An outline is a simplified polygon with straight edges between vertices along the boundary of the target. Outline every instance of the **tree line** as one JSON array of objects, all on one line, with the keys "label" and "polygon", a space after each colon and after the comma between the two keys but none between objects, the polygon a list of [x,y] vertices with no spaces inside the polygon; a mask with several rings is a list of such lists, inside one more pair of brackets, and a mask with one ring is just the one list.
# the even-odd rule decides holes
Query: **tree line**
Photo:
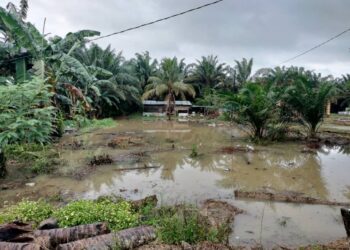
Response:
[{"label": "tree line", "polygon": [[0,6],[0,145],[19,142],[34,143],[46,143],[52,134],[60,134],[62,130],[62,119],[73,119],[77,117],[102,118],[134,113],[142,109],[142,99],[166,100],[170,103],[176,100],[190,100],[196,103],[221,108],[234,120],[248,127],[253,137],[261,138],[278,134],[286,127],[282,125],[297,121],[308,127],[310,136],[315,136],[318,127],[323,118],[326,103],[333,98],[342,97],[349,100],[350,92],[350,74],[338,79],[331,76],[324,76],[300,67],[281,67],[260,69],[253,74],[253,59],[244,59],[233,62],[233,66],[220,62],[215,55],[203,56],[194,63],[186,64],[184,59],[166,57],[159,61],[152,58],[148,52],[134,54],[135,57],[127,60],[122,54],[115,51],[109,45],[106,49],[89,42],[89,38],[100,35],[99,31],[85,30],[69,33],[64,37],[54,36],[49,38],[26,20],[28,1],[21,0],[19,8],[10,2],[6,8]]}]

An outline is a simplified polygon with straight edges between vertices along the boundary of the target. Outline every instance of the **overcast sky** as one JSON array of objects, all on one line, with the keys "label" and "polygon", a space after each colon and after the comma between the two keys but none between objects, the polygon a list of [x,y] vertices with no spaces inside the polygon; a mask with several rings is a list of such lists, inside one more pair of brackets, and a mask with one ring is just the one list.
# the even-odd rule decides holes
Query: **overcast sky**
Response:
[{"label": "overcast sky", "polygon": [[[204,55],[217,55],[222,62],[233,64],[235,59],[254,57],[254,70],[264,67],[273,67],[278,65],[283,61],[321,42],[350,27],[350,0],[226,0],[218,4],[183,16],[127,33],[102,40],[98,42],[103,46],[111,44],[116,51],[122,50],[125,57],[130,58],[137,52],[149,51],[153,57],[160,58],[167,56],[185,58],[187,63],[192,62]],[[28,21],[34,23],[41,31],[44,18],[47,17],[46,32],[62,36],[71,31],[76,31],[82,29],[94,29],[106,34],[146,22],[210,2],[210,0],[59,0],[29,0],[30,7]],[[327,74],[333,74],[337,76],[350,72],[350,32],[338,39],[290,63],[294,65],[301,66]],[[9,0],[0,0],[1,6],[5,5]]]}]

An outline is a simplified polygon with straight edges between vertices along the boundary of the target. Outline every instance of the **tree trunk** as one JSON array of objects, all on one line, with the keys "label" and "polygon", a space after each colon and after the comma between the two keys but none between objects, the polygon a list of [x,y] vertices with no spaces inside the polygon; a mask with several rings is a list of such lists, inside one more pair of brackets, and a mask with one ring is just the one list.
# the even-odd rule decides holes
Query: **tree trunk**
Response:
[{"label": "tree trunk", "polygon": [[0,242],[0,249],[3,250],[41,250],[45,249],[45,248],[37,244],[29,243],[16,243],[4,242]]},{"label": "tree trunk", "polygon": [[0,147],[0,178],[4,178],[5,177],[7,173],[6,166],[6,159],[4,153]]},{"label": "tree trunk", "polygon": [[169,122],[171,120],[171,116],[175,110],[176,100],[175,102],[175,97],[172,91],[170,91],[167,97],[167,104],[166,111],[168,118]]},{"label": "tree trunk", "polygon": [[32,232],[32,228],[31,225],[23,223],[18,222],[15,222],[6,224],[0,226],[0,241],[9,241],[23,234]]},{"label": "tree trunk", "polygon": [[346,208],[341,208],[341,212],[344,223],[345,229],[348,237],[350,237],[350,209]]},{"label": "tree trunk", "polygon": [[50,237],[51,243],[52,245],[56,245],[69,242],[100,235],[105,234],[111,232],[108,228],[106,223],[98,223],[94,224],[84,225],[68,228],[63,228],[47,230],[38,230],[33,233],[34,237]]},{"label": "tree trunk", "polygon": [[114,233],[98,236],[69,243],[59,245],[58,248],[60,250],[70,250],[103,249],[133,249],[137,247],[152,241],[156,239],[156,233],[154,227],[144,226],[139,227],[127,229]]}]

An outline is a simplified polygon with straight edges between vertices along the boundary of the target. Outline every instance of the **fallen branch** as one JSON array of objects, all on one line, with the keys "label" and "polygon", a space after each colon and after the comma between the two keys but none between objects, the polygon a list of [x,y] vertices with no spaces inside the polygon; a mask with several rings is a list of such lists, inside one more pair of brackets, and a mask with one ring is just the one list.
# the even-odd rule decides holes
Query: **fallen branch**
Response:
[{"label": "fallen branch", "polygon": [[235,198],[251,199],[256,200],[265,201],[288,202],[292,203],[321,205],[338,206],[350,206],[350,202],[342,202],[323,200],[318,199],[310,197],[304,196],[304,194],[295,192],[281,192],[281,193],[266,191],[259,191],[251,192],[247,191],[235,190],[234,195],[235,193]]},{"label": "fallen branch", "polygon": [[123,168],[119,168],[114,170],[117,171],[124,171],[137,170],[141,170],[154,169],[162,167],[160,166],[147,166],[145,163],[144,166],[139,167]]},{"label": "fallen branch", "polygon": [[154,227],[144,226],[123,230],[118,232],[94,237],[65,244],[58,245],[58,250],[72,250],[95,249],[132,249],[152,241],[156,239],[156,235]]}]

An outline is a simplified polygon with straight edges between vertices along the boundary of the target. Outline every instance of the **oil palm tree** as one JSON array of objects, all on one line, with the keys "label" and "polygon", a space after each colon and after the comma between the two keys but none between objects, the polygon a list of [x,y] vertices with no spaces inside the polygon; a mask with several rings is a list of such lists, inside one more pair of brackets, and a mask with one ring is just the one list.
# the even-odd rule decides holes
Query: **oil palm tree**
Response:
[{"label": "oil palm tree", "polygon": [[127,113],[141,106],[140,97],[140,90],[138,87],[138,80],[129,70],[126,65],[125,59],[121,53],[115,53],[109,45],[105,50],[93,43],[89,48],[84,47],[76,51],[74,55],[76,58],[86,66],[89,72],[95,79],[94,81],[90,83],[90,90],[87,94],[90,98],[96,111],[97,117],[113,115],[120,113]]},{"label": "oil palm tree", "polygon": [[253,61],[253,59],[248,60],[245,58],[244,58],[240,61],[235,60],[236,66],[235,65],[237,83],[241,85],[241,86],[251,79],[250,78],[250,77],[252,73]]},{"label": "oil palm tree", "polygon": [[193,65],[192,66],[188,76],[185,81],[194,85],[199,91],[201,95],[204,88],[211,88],[216,86],[219,84],[224,82],[226,76],[225,73],[225,63],[219,63],[217,56],[210,55],[205,57],[204,56]]},{"label": "oil palm tree", "polygon": [[161,63],[159,72],[157,77],[150,77],[148,86],[147,84],[143,95],[143,99],[156,98],[164,99],[167,103],[166,111],[169,119],[175,110],[175,101],[177,97],[183,100],[187,100],[187,96],[194,98],[196,93],[192,85],[183,82],[184,74],[185,64],[183,59],[179,61],[176,57],[172,58],[164,58]]},{"label": "oil palm tree", "polygon": [[331,99],[335,92],[333,87],[330,83],[326,82],[318,82],[316,86],[314,80],[308,80],[305,78],[294,82],[292,86],[288,87],[286,90],[286,94],[284,98],[285,103],[296,113],[299,118],[299,122],[308,129],[308,136],[311,138],[316,137],[318,129],[322,122],[324,117],[326,104]]},{"label": "oil palm tree", "polygon": [[146,86],[150,78],[151,77],[156,76],[157,72],[157,67],[158,63],[156,59],[152,60],[150,56],[148,51],[145,52],[141,54],[137,53],[135,54],[136,58],[132,59],[131,62],[132,72],[138,79],[140,83],[142,90]]},{"label": "oil palm tree", "polygon": [[226,93],[222,95],[223,102],[226,109],[233,111],[234,115],[233,115],[232,119],[238,123],[248,127],[251,137],[255,139],[261,139],[267,135],[268,126],[269,126],[277,114],[276,109],[274,93],[270,87],[265,85],[254,83],[246,83],[243,88],[239,92],[237,96],[231,93]]}]

